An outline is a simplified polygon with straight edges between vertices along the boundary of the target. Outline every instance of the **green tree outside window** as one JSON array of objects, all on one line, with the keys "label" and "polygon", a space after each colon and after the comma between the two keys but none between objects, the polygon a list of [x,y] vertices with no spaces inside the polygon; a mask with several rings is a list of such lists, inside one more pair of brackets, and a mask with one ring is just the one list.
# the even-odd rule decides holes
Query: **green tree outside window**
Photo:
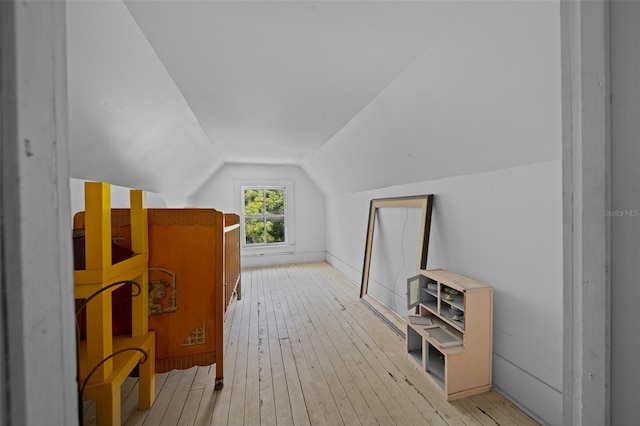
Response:
[{"label": "green tree outside window", "polygon": [[284,187],[277,187],[273,188],[244,188],[245,243],[248,245],[256,244],[262,244],[285,243],[286,239],[285,219],[286,215],[286,191]]}]

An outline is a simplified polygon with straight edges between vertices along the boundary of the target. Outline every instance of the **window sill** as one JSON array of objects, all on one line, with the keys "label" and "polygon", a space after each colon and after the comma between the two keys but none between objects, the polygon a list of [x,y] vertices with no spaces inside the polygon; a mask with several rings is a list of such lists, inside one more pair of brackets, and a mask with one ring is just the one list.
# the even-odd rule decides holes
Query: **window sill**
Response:
[{"label": "window sill", "polygon": [[257,256],[267,254],[293,253],[295,248],[295,244],[285,244],[281,245],[273,246],[263,245],[255,247],[247,246],[243,246],[241,249],[241,254],[249,256]]}]

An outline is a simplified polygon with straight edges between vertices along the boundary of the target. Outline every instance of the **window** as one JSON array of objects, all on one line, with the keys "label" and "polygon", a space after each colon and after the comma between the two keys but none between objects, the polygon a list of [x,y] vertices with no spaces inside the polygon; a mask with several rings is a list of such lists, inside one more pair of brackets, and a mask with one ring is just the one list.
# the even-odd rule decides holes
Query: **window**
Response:
[{"label": "window", "polygon": [[242,186],[242,190],[244,230],[244,245],[250,247],[251,246],[270,245],[282,245],[288,243],[287,226],[287,188],[284,186]]}]

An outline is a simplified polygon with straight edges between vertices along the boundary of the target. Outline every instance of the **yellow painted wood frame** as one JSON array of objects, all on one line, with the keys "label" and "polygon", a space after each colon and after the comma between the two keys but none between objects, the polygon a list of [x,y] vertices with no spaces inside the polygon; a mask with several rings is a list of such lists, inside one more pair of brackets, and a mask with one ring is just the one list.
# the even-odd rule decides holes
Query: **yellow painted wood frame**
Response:
[{"label": "yellow painted wood frame", "polygon": [[[113,265],[111,252],[112,230],[111,225],[110,184],[100,182],[85,182],[85,232],[86,236],[85,251],[86,265],[84,270],[74,270],[75,297],[82,300],[91,297],[97,291],[107,288],[107,290],[97,294],[86,307],[87,329],[87,340],[79,343],[78,354],[79,383],[83,383],[95,366],[94,374],[90,376],[83,394],[84,400],[96,399],[96,421],[98,425],[119,425],[121,421],[120,404],[120,386],[136,365],[139,365],[138,408],[142,410],[150,408],[155,398],[155,333],[148,330],[148,243],[147,210],[144,205],[144,193],[138,189],[130,191],[130,214],[132,247],[134,254],[131,258]],[[112,293],[118,286],[108,287],[123,280],[132,280],[140,285],[140,293],[132,299],[132,336],[112,336]],[[138,364],[143,357],[142,352],[146,353],[146,361]]]},{"label": "yellow painted wood frame", "polygon": [[370,203],[368,224],[363,266],[360,294],[361,299],[368,294],[368,285],[375,224],[377,210],[381,208],[421,208],[421,233],[422,237],[420,241],[418,263],[416,270],[426,269],[429,241],[432,209],[434,196],[432,194],[424,195],[401,197],[377,199],[372,199]]}]

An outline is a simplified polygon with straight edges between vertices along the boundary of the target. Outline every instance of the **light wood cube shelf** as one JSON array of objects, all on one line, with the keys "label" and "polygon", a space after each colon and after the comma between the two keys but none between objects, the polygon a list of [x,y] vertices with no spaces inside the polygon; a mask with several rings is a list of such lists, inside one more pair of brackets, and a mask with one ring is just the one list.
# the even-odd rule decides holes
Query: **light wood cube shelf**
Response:
[{"label": "light wood cube shelf", "polygon": [[492,331],[493,303],[492,288],[485,284],[446,270],[435,270],[421,270],[417,276],[408,279],[408,307],[417,309],[416,315],[410,315],[407,324],[407,350],[409,357],[448,401],[485,392],[491,389],[492,378]]}]

